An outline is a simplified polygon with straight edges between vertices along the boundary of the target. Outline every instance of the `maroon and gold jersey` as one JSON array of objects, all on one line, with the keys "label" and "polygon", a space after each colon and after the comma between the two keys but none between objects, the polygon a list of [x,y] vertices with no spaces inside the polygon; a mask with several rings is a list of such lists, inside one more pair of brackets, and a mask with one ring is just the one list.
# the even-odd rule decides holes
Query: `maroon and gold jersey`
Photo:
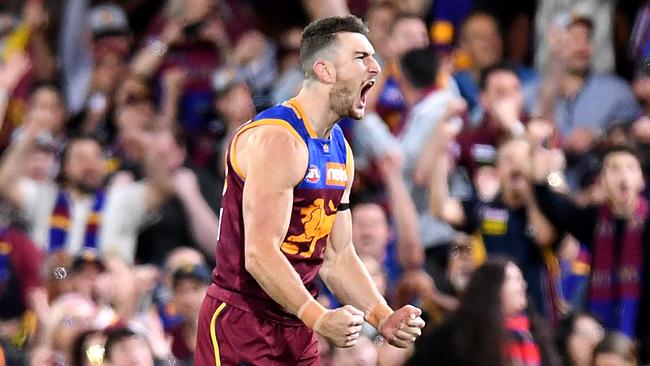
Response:
[{"label": "maroon and gold jersey", "polygon": [[289,227],[280,248],[313,296],[318,295],[315,280],[323,261],[325,249],[344,190],[352,175],[348,162],[350,151],[340,128],[336,124],[328,138],[319,138],[314,132],[301,106],[293,99],[262,112],[240,128],[233,138],[226,156],[227,162],[226,179],[222,201],[219,234],[216,252],[216,267],[213,273],[213,285],[208,289],[208,294],[231,305],[254,313],[268,320],[297,325],[302,324],[296,317],[286,312],[269,297],[245,268],[244,255],[245,242],[242,206],[243,188],[246,180],[239,168],[233,151],[236,139],[244,131],[263,125],[278,125],[286,128],[305,145],[309,153],[309,159],[303,180],[293,189],[293,202]]}]

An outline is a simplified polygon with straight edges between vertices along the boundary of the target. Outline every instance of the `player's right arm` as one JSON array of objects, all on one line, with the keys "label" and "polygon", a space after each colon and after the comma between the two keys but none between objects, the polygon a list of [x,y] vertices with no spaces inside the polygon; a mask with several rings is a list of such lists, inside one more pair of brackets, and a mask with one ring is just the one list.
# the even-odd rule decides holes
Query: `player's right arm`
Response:
[{"label": "player's right arm", "polygon": [[308,154],[305,145],[283,127],[271,125],[258,127],[246,132],[235,141],[235,154],[238,167],[245,178],[243,197],[243,214],[245,238],[245,267],[267,294],[287,311],[299,317],[306,325],[333,341],[338,347],[351,346],[355,344],[363,322],[363,313],[355,308],[348,306],[334,310],[327,310],[316,302],[304,286],[300,277],[280,249],[289,226],[293,201],[293,189],[303,179],[308,163]]}]

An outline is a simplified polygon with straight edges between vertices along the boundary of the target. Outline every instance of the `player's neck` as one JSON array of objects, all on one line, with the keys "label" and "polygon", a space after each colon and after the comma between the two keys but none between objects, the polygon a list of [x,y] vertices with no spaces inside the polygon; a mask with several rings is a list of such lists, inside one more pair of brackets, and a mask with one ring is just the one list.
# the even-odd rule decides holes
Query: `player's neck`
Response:
[{"label": "player's neck", "polygon": [[327,137],[331,131],[333,126],[340,118],[339,116],[332,112],[329,103],[329,95],[325,91],[315,87],[307,88],[303,87],[295,98],[295,100],[299,103],[307,117],[312,128],[318,137]]}]

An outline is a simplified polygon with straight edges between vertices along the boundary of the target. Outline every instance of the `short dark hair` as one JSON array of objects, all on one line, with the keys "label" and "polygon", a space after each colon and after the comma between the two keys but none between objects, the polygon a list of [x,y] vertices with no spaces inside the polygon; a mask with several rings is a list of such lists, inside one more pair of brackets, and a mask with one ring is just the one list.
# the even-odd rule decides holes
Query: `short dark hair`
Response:
[{"label": "short dark hair", "polygon": [[104,148],[103,144],[99,138],[91,134],[82,134],[80,135],[73,135],[64,145],[60,155],[60,166],[58,174],[55,180],[59,184],[65,184],[66,180],[65,173],[68,158],[70,151],[74,145],[80,142],[87,141],[91,141],[97,144],[103,152]]},{"label": "short dark hair", "polygon": [[306,78],[313,77],[312,63],[313,58],[319,51],[330,46],[337,40],[336,34],[344,32],[359,33],[365,36],[368,32],[368,27],[361,19],[352,15],[342,17],[330,17],[317,20],[306,26],[302,33],[300,49],[300,56],[303,70]]},{"label": "short dark hair", "polygon": [[33,84],[29,87],[28,97],[31,98],[39,91],[42,89],[47,89],[55,91],[63,102],[63,93],[62,89],[58,83],[51,81],[38,81]]},{"label": "short dark hair", "polygon": [[468,15],[462,23],[460,28],[459,37],[461,41],[465,36],[466,38],[467,26],[468,24],[475,19],[480,18],[489,18],[493,21],[497,28],[500,37],[503,37],[502,33],[503,33],[500,25],[495,14],[484,10],[474,10]]},{"label": "short dark hair", "polygon": [[438,67],[438,58],[435,51],[432,47],[423,47],[425,48],[414,49],[405,53],[400,60],[400,64],[401,70],[406,80],[417,89],[425,89],[433,85],[437,81]]},{"label": "short dark hair", "polygon": [[114,346],[124,340],[131,338],[138,338],[147,341],[142,335],[126,327],[122,327],[110,328],[106,330],[105,353],[104,359],[111,360],[113,354],[113,350]]},{"label": "short dark hair", "polygon": [[508,72],[514,74],[518,79],[519,77],[517,71],[513,65],[507,62],[499,62],[499,63],[489,66],[481,70],[480,74],[479,85],[481,91],[485,91],[487,87],[487,83],[490,76],[495,73],[500,72]]},{"label": "short dark hair", "polygon": [[601,164],[601,171],[604,166],[604,163],[608,156],[617,153],[624,153],[630,155],[635,158],[641,164],[641,158],[636,146],[631,144],[622,144],[610,146],[604,149],[602,153]]}]

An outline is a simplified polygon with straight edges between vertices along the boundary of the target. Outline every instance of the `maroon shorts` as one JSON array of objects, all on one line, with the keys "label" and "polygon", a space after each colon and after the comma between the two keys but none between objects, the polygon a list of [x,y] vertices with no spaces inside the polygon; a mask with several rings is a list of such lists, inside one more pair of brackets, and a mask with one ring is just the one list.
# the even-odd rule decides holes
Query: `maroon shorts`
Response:
[{"label": "maroon shorts", "polygon": [[240,309],[207,295],[202,304],[199,316],[198,330],[194,360],[195,366],[284,366],[288,365],[309,366],[320,366],[317,339],[314,332],[305,326],[289,326],[259,318],[250,312]]}]

